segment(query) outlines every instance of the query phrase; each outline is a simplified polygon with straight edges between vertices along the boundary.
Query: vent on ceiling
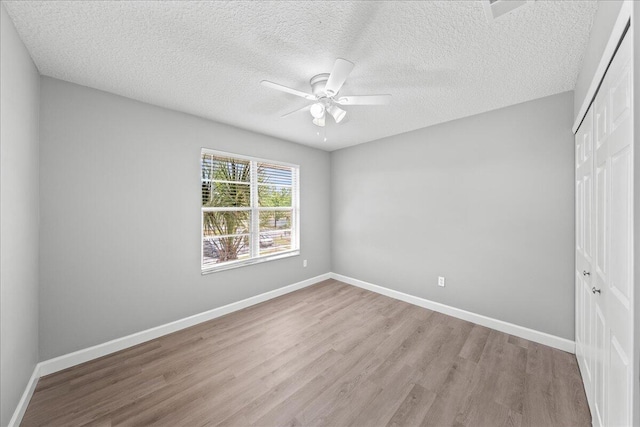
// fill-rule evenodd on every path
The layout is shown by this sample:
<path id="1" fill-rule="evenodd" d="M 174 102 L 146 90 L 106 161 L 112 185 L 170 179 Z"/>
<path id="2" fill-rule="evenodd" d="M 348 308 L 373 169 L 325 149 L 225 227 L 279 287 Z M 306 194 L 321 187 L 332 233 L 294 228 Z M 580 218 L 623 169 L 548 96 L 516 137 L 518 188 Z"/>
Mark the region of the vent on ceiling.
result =
<path id="1" fill-rule="evenodd" d="M 533 3 L 534 0 L 480 0 L 483 5 L 488 22 L 491 23 L 495 19 L 512 11 L 517 8 L 528 4 Z"/>

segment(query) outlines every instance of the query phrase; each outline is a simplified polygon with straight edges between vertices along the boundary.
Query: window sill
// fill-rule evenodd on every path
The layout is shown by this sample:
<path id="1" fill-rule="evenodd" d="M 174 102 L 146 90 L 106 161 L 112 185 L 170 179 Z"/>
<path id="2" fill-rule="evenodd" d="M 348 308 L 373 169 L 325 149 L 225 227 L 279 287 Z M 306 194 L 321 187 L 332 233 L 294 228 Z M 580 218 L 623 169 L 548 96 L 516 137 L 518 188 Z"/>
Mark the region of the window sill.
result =
<path id="1" fill-rule="evenodd" d="M 261 263 L 276 260 L 287 258 L 300 255 L 300 251 L 298 249 L 271 255 L 267 255 L 250 259 L 231 262 L 213 266 L 202 269 L 201 274 L 205 275 L 218 272 L 242 267 Z"/>

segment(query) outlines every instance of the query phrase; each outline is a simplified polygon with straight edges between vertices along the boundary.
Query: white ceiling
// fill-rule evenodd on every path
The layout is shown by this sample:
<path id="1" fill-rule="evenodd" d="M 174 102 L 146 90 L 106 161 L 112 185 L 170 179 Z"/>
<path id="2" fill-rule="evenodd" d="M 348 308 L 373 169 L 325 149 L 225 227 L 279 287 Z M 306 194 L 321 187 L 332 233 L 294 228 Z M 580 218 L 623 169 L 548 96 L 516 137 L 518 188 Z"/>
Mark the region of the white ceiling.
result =
<path id="1" fill-rule="evenodd" d="M 300 1 L 296 2 L 46 1 L 3 1 L 41 74 L 323 149 L 333 150 L 574 89 L 596 7 L 596 1 L 536 1 L 488 23 L 479 1 L 397 2 L 342 2 Z M 263 78 L 309 92 L 308 79 L 318 73 L 329 72 L 337 56 L 356 64 L 340 95 L 392 93 L 391 106 L 348 106 L 348 122 L 337 125 L 330 123 L 326 129 L 326 143 L 308 113 L 302 112 L 281 120 L 278 116 L 305 105 L 306 100 L 260 86 Z"/>

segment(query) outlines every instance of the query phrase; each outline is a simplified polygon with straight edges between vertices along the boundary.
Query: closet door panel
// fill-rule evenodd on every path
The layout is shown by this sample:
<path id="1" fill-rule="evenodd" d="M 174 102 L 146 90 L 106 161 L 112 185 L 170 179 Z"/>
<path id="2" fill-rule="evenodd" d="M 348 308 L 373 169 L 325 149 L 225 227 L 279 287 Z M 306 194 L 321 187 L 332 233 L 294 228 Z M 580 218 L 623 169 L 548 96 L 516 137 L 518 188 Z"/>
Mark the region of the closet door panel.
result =
<path id="1" fill-rule="evenodd" d="M 594 376 L 593 380 L 594 396 L 592 416 L 592 422 L 595 427 L 606 427 L 605 421 L 606 396 L 607 392 L 606 387 L 607 383 L 606 378 L 605 345 L 607 341 L 606 333 L 607 329 L 606 324 L 605 317 L 600 307 L 596 303 L 594 313 L 594 347 L 593 351 L 594 365 Z"/>
<path id="2" fill-rule="evenodd" d="M 602 97 L 606 99 L 610 110 L 610 132 L 605 145 L 610 169 L 609 226 L 609 257 L 606 293 L 608 337 L 608 374 L 607 425 L 631 425 L 632 395 L 631 380 L 633 372 L 630 362 L 633 352 L 633 313 L 632 260 L 633 206 L 632 181 L 633 177 L 632 160 L 633 145 L 632 96 L 632 75 L 631 38 L 628 34 L 621 44 L 602 85 Z"/>
<path id="3" fill-rule="evenodd" d="M 593 349 L 594 345 L 593 324 L 593 300 L 591 290 L 591 273 L 593 258 L 593 199 L 593 113 L 591 108 L 585 117 L 575 137 L 576 171 L 575 179 L 576 197 L 576 260 L 575 264 L 576 326 L 576 355 L 585 386 L 586 395 L 589 402 L 593 402 Z"/>
<path id="4" fill-rule="evenodd" d="M 607 426 L 608 409 L 607 404 L 608 390 L 609 336 L 608 313 L 606 300 L 608 293 L 606 289 L 608 281 L 609 264 L 610 184 L 610 160 L 608 156 L 608 144 L 610 133 L 610 105 L 607 95 L 602 96 L 606 78 L 594 103 L 594 131 L 595 137 L 594 160 L 595 187 L 593 197 L 594 219 L 594 227 L 593 231 L 595 241 L 593 267 L 593 276 L 591 289 L 595 316 L 594 333 L 593 359 L 594 377 L 594 399 L 592 407 L 593 425 L 597 427 Z"/>
<path id="5" fill-rule="evenodd" d="M 596 184 L 595 199 L 596 218 L 595 227 L 596 242 L 595 249 L 596 273 L 594 279 L 594 303 L 598 319 L 595 362 L 596 378 L 595 410 L 599 425 L 615 426 L 620 425 L 630 425 L 633 369 L 630 363 L 633 353 L 633 313 L 632 260 L 633 206 L 632 184 L 633 176 L 632 161 L 633 141 L 632 86 L 631 37 L 627 34 L 612 61 L 595 100 L 596 110 L 600 116 L 596 123 L 598 138 L 595 151 Z"/>
<path id="6" fill-rule="evenodd" d="M 631 171 L 632 163 L 630 146 L 625 148 L 611 158 L 611 270 L 609 285 L 611 292 L 618 302 L 627 312 L 630 308 L 631 274 L 631 227 L 631 201 L 629 196 L 631 192 Z"/>

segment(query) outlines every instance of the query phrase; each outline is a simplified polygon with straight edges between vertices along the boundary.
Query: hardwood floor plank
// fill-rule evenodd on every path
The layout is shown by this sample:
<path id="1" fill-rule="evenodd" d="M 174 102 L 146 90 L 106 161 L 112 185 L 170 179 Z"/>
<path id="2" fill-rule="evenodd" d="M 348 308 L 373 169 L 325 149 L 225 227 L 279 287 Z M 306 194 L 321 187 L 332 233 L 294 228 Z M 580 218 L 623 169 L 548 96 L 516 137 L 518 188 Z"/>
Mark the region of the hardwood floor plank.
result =
<path id="1" fill-rule="evenodd" d="M 120 406 L 111 412 L 111 419 L 113 426 L 127 423 L 132 424 L 138 415 L 142 419 L 146 414 L 153 415 L 155 407 L 156 409 L 173 402 L 184 401 L 188 401 L 192 396 L 196 396 L 209 390 L 214 390 L 219 389 L 230 383 L 234 378 L 232 374 L 228 371 L 223 371 L 214 376 L 190 375 L 183 378 L 173 378 L 168 385 L 139 399 L 129 399 L 120 402 Z"/>
<path id="2" fill-rule="evenodd" d="M 314 397 L 295 417 L 303 424 L 306 424 L 320 415 L 329 411 L 340 401 L 353 390 L 357 387 L 383 362 L 382 358 L 378 357 L 374 351 L 383 341 L 385 337 L 378 334 L 372 334 L 367 338 L 368 344 L 366 347 L 360 346 L 344 356 L 343 361 L 350 365 L 349 369 L 342 368 L 338 370 L 333 366 L 331 374 L 322 374 L 327 378 L 332 378 L 331 384 Z"/>
<path id="3" fill-rule="evenodd" d="M 294 418 L 303 424 L 316 414 L 309 415 L 312 410 L 320 410 L 326 405 L 330 404 L 343 387 L 347 388 L 361 379 L 360 375 L 379 365 L 382 360 L 373 356 L 373 350 L 388 336 L 379 334 L 373 334 L 364 339 L 361 344 L 348 354 L 343 356 L 339 361 L 321 374 L 305 385 L 288 399 L 275 407 L 257 421 L 255 425 L 280 425 L 288 422 Z M 305 410 L 307 415 L 305 420 Z"/>
<path id="4" fill-rule="evenodd" d="M 467 413 L 462 416 L 459 415 L 454 422 L 453 426 L 478 427 L 489 427 L 506 426 L 514 423 L 518 424 L 519 420 L 508 408 L 491 400 L 479 397 L 469 409 Z"/>
<path id="5" fill-rule="evenodd" d="M 457 357 L 452 365 L 451 369 L 447 373 L 446 380 L 437 392 L 437 396 L 427 412 L 426 416 L 422 421 L 421 425 L 426 426 L 448 426 L 452 425 L 456 417 L 463 409 L 468 396 L 477 385 L 474 386 L 473 380 L 478 368 L 476 363 Z M 476 379 L 480 376 L 476 375 Z"/>
<path id="6" fill-rule="evenodd" d="M 435 345 L 426 347 L 417 363 L 413 365 L 417 368 L 420 374 L 416 379 L 416 382 L 431 390 L 436 391 L 443 385 L 446 379 L 447 375 L 457 357 L 464 345 L 474 325 L 468 322 L 464 322 L 459 324 L 457 329 L 441 324 L 436 326 L 435 330 L 441 330 L 450 331 L 449 334 L 442 336 L 443 340 L 441 343 L 439 338 L 434 338 Z"/>
<path id="7" fill-rule="evenodd" d="M 575 357 L 570 354 L 329 279 L 321 283 L 39 379 L 21 425 L 26 426 L 122 426 L 145 425 L 172 426 L 314 426 L 318 425 L 397 426 L 589 426 L 591 420 Z"/>
<path id="8" fill-rule="evenodd" d="M 505 349 L 505 355 L 504 362 L 501 366 L 501 371 L 498 376 L 495 396 L 494 400 L 517 413 L 522 415 L 525 389 L 525 382 L 527 355 L 527 350 L 521 346 L 513 345 L 509 341 Z"/>
<path id="9" fill-rule="evenodd" d="M 281 382 L 268 388 L 268 391 L 242 408 L 229 418 L 225 419 L 223 423 L 229 425 L 242 425 L 243 421 L 249 423 L 254 423 L 262 416 L 277 405 L 285 401 L 290 396 L 311 380 L 339 361 L 343 357 L 332 349 L 330 349 L 316 359 L 292 373 L 288 373 L 287 377 Z M 263 376 L 262 381 L 269 383 Z M 280 369 L 289 368 L 285 366 Z M 303 360 L 307 361 L 309 359 L 305 358 Z"/>
<path id="10" fill-rule="evenodd" d="M 349 419 L 348 425 L 360 426 L 377 425 L 386 425 L 411 391 L 414 385 L 412 381 L 414 374 L 414 369 L 406 365 L 399 369 L 394 377 L 385 383 L 381 392 L 362 409 L 357 417 L 351 422 Z M 354 406 L 352 411 L 356 412 L 359 408 Z"/>
<path id="11" fill-rule="evenodd" d="M 526 349 L 528 348 L 528 341 L 522 338 L 511 335 L 510 336 L 509 334 L 508 343 L 519 346 Z"/>
<path id="12" fill-rule="evenodd" d="M 522 423 L 523 427 L 532 427 L 548 425 L 556 425 L 555 406 L 554 398 L 552 394 L 553 390 L 550 381 L 546 381 L 541 377 L 537 375 L 527 373 L 525 380 L 525 393 Z"/>
<path id="13" fill-rule="evenodd" d="M 460 352 L 460 356 L 464 358 L 477 363 L 478 362 L 483 351 L 490 333 L 491 329 L 478 325 L 474 325 L 466 342 Z"/>
<path id="14" fill-rule="evenodd" d="M 437 396 L 435 393 L 417 384 L 414 384 L 408 395 L 396 411 L 387 424 L 387 427 L 412 427 L 420 425 Z"/>
<path id="15" fill-rule="evenodd" d="M 382 389 L 376 384 L 365 380 L 349 392 L 341 399 L 337 401 L 334 405 L 327 406 L 312 420 L 304 425 L 308 426 L 343 426 L 350 425 L 358 414 L 358 408 L 363 408 L 381 393 Z"/>
<path id="16" fill-rule="evenodd" d="M 543 377 L 550 382 L 554 374 L 553 365 L 553 350 L 549 347 L 536 343 L 531 343 L 528 347 L 527 358 L 526 373 Z"/>

